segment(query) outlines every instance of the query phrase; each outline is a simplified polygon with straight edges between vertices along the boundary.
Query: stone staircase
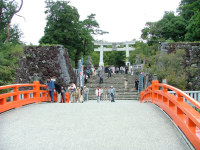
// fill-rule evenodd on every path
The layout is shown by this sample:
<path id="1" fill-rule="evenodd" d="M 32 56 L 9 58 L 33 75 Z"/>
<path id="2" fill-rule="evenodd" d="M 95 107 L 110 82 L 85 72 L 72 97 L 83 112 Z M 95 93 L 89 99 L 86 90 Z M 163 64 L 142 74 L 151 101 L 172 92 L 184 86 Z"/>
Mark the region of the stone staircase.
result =
<path id="1" fill-rule="evenodd" d="M 90 89 L 89 96 L 89 100 L 96 100 L 95 91 L 97 86 L 105 87 L 109 88 L 112 85 L 116 90 L 115 100 L 138 100 L 138 97 L 136 89 L 134 87 L 134 82 L 136 77 L 135 76 L 120 74 L 112 74 L 112 76 L 111 78 L 107 78 L 107 74 L 105 74 L 104 77 L 104 82 L 101 84 L 99 84 L 99 77 L 97 76 L 92 76 L 88 79 L 88 83 L 85 85 Z M 129 88 L 125 89 L 124 83 L 127 78 L 128 82 L 128 87 Z"/>

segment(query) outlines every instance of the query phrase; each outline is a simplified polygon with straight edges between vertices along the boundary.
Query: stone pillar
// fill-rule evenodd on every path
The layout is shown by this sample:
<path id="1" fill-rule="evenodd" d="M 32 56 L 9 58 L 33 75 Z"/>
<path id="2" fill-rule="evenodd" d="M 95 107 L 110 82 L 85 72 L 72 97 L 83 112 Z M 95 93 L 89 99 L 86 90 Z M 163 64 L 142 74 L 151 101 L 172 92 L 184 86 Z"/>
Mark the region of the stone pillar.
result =
<path id="1" fill-rule="evenodd" d="M 104 66 L 103 57 L 103 51 L 104 49 L 102 44 L 100 47 L 100 59 L 99 66 Z"/>
<path id="2" fill-rule="evenodd" d="M 130 69 L 129 55 L 129 44 L 126 44 L 126 65 L 129 66 Z M 129 71 L 130 71 L 130 70 L 129 69 Z"/>

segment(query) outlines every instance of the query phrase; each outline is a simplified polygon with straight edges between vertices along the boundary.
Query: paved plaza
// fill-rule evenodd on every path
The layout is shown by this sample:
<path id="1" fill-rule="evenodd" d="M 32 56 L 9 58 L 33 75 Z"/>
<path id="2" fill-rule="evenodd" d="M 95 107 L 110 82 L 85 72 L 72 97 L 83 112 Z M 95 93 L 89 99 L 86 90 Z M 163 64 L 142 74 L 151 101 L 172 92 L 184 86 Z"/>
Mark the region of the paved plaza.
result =
<path id="1" fill-rule="evenodd" d="M 0 150 L 188 150 L 190 149 L 186 142 L 173 124 L 161 110 L 151 103 L 140 103 L 137 101 L 117 101 L 114 103 L 106 102 L 96 103 L 96 101 L 90 101 L 82 104 L 78 103 L 65 104 L 57 103 L 50 103 L 32 104 L 0 114 Z"/>

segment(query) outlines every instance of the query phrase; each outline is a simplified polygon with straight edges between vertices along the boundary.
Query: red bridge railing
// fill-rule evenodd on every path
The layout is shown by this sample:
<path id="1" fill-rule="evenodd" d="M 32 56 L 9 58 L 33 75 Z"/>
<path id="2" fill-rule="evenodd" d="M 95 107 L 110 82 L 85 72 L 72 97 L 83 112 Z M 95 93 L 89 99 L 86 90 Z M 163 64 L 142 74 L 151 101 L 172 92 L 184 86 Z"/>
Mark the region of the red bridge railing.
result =
<path id="1" fill-rule="evenodd" d="M 11 109 L 17 108 L 22 106 L 25 105 L 33 103 L 38 103 L 50 101 L 50 99 L 47 89 L 46 91 L 47 86 L 45 85 L 40 84 L 39 81 L 34 81 L 33 84 L 17 84 L 4 86 L 0 86 L 0 91 L 5 90 L 6 92 L 7 93 L 0 94 L 0 113 L 7 111 Z M 66 98 L 66 102 L 69 102 L 69 93 L 64 94 Z M 57 101 L 57 96 L 55 91 L 54 96 L 54 101 Z M 24 89 L 32 89 L 30 90 L 19 90 L 19 88 Z"/>
<path id="2" fill-rule="evenodd" d="M 191 143 L 196 149 L 200 149 L 200 113 L 193 108 L 193 107 L 186 103 L 183 99 L 184 98 L 189 101 L 198 109 L 200 109 L 200 103 L 182 91 L 172 86 L 166 84 L 162 84 L 160 83 L 156 80 L 152 81 L 152 85 L 146 88 L 145 91 L 141 92 L 141 97 L 140 102 L 148 102 L 146 101 L 152 102 L 152 103 L 157 105 L 169 115 L 177 126 L 179 127 Z M 176 95 L 168 93 L 168 89 L 169 91 L 173 91 L 177 94 Z"/>

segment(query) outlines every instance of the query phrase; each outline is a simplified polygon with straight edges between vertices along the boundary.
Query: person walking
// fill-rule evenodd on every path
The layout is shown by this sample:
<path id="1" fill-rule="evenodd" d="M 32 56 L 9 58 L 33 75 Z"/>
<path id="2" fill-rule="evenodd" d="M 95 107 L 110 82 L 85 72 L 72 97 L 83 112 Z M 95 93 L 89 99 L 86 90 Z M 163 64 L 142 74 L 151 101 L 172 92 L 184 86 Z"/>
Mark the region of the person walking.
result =
<path id="1" fill-rule="evenodd" d="M 115 102 L 114 97 L 116 92 L 115 87 L 114 89 L 112 85 L 111 87 L 110 93 L 111 95 L 111 102 Z"/>
<path id="2" fill-rule="evenodd" d="M 95 93 L 97 97 L 97 102 L 99 103 L 100 102 L 101 90 L 99 87 L 98 85 L 95 91 Z"/>
<path id="3" fill-rule="evenodd" d="M 89 79 L 90 77 L 91 72 L 89 68 L 87 68 L 86 73 L 88 77 Z"/>
<path id="4" fill-rule="evenodd" d="M 135 83 L 135 89 L 138 90 L 138 86 L 139 82 L 136 78 Z"/>
<path id="5" fill-rule="evenodd" d="M 49 92 L 51 98 L 51 102 L 54 102 L 54 92 L 55 86 L 53 81 L 52 81 L 50 77 L 48 77 L 47 80 L 47 89 Z"/>

